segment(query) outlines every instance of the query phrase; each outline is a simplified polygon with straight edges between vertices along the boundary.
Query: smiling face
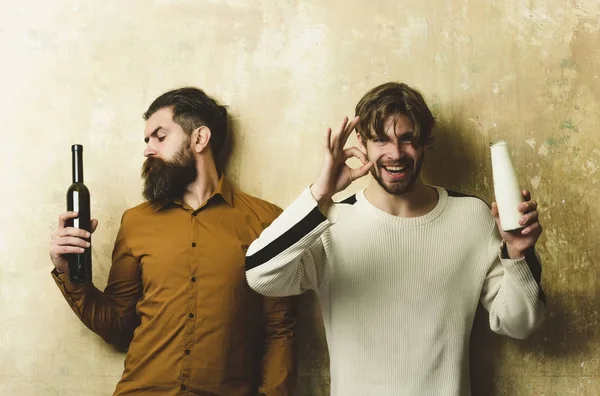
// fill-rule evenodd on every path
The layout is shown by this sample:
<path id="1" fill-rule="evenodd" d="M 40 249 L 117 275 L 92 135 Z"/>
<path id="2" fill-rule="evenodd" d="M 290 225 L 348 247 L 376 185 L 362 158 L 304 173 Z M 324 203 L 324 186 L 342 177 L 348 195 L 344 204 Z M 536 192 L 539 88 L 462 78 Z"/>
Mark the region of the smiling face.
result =
<path id="1" fill-rule="evenodd" d="M 421 93 L 415 89 L 403 83 L 390 82 L 379 85 L 365 93 L 356 106 L 355 113 L 360 119 L 357 128 L 358 139 L 371 162 L 375 165 L 370 171 L 385 193 L 395 195 L 401 195 L 411 191 L 420 183 L 419 175 L 424 159 L 425 148 L 429 146 L 433 139 L 432 133 L 435 120 Z"/>
<path id="2" fill-rule="evenodd" d="M 363 140 L 359 134 L 358 138 L 369 160 L 375 165 L 371 170 L 372 175 L 378 183 L 389 195 L 401 195 L 410 191 L 418 179 L 424 158 L 424 147 L 417 147 L 413 146 L 414 134 L 414 124 L 407 116 L 400 114 L 388 116 L 384 121 L 382 134 L 373 133 L 371 138 Z"/>

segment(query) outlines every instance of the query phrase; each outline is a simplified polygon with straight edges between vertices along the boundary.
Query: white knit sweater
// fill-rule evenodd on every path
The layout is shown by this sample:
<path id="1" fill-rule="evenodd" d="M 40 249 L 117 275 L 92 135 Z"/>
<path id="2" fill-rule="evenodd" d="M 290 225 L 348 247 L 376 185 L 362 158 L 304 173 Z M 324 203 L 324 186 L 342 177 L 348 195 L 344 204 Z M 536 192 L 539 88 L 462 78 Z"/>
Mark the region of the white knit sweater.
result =
<path id="1" fill-rule="evenodd" d="M 478 301 L 488 310 L 491 329 L 497 333 L 521 339 L 531 334 L 542 321 L 545 307 L 544 296 L 539 284 L 541 268 L 534 253 L 521 260 L 500 259 L 501 239 L 489 209 L 484 202 L 474 197 L 457 196 L 437 186 L 439 198 L 436 207 L 429 214 L 414 218 L 402 218 L 385 213 L 368 202 L 362 191 L 342 203 L 332 205 L 325 218 L 308 188 L 266 229 L 247 251 L 247 279 L 250 286 L 259 293 L 270 296 L 296 295 L 313 288 L 319 297 L 330 352 L 331 396 L 444 395 L 469 395 L 469 337 Z"/>

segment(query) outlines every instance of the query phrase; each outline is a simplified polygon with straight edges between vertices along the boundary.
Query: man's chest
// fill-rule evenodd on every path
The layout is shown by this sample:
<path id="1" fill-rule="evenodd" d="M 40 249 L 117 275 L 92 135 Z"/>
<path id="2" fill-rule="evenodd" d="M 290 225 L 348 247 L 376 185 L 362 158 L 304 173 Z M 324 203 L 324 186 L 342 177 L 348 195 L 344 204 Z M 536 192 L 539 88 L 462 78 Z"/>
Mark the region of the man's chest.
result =
<path id="1" fill-rule="evenodd" d="M 170 219 L 162 222 L 158 221 L 142 226 L 135 230 L 135 236 L 131 238 L 130 247 L 139 264 L 145 293 L 150 293 L 157 290 L 183 291 L 190 283 L 197 284 L 204 293 L 213 294 L 217 291 L 228 295 L 235 294 L 237 290 L 246 288 L 245 275 L 245 254 L 248 246 L 257 236 L 257 232 L 247 220 L 242 217 L 228 214 L 204 215 L 200 213 L 196 216 L 191 215 L 187 218 Z"/>

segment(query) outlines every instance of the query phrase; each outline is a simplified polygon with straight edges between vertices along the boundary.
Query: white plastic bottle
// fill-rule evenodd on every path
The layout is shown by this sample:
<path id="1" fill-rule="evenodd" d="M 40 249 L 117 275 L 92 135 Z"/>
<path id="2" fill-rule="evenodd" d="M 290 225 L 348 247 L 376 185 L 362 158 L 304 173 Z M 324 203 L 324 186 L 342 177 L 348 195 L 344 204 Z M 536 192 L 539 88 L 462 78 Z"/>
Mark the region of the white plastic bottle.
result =
<path id="1" fill-rule="evenodd" d="M 498 140 L 490 143 L 494 189 L 496 201 L 498 207 L 501 226 L 504 231 L 509 231 L 524 228 L 519 222 L 523 215 L 518 209 L 518 205 L 523 202 L 523 198 L 514 167 L 511 160 L 508 150 L 507 142 L 504 140 Z"/>

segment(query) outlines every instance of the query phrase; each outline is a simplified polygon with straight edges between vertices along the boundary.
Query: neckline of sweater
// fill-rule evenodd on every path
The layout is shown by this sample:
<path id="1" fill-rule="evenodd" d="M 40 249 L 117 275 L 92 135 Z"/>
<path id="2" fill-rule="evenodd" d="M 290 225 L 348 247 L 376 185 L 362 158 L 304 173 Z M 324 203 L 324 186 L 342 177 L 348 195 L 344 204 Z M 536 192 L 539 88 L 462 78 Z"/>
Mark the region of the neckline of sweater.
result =
<path id="1" fill-rule="evenodd" d="M 445 189 L 437 186 L 432 186 L 438 193 L 438 201 L 435 207 L 431 211 L 424 215 L 415 217 L 401 217 L 390 214 L 378 208 L 368 201 L 364 194 L 365 188 L 356 193 L 357 203 L 357 208 L 364 211 L 368 214 L 377 218 L 382 221 L 395 225 L 406 226 L 421 226 L 429 223 L 437 219 L 443 212 L 446 207 L 448 199 L 448 194 Z"/>

